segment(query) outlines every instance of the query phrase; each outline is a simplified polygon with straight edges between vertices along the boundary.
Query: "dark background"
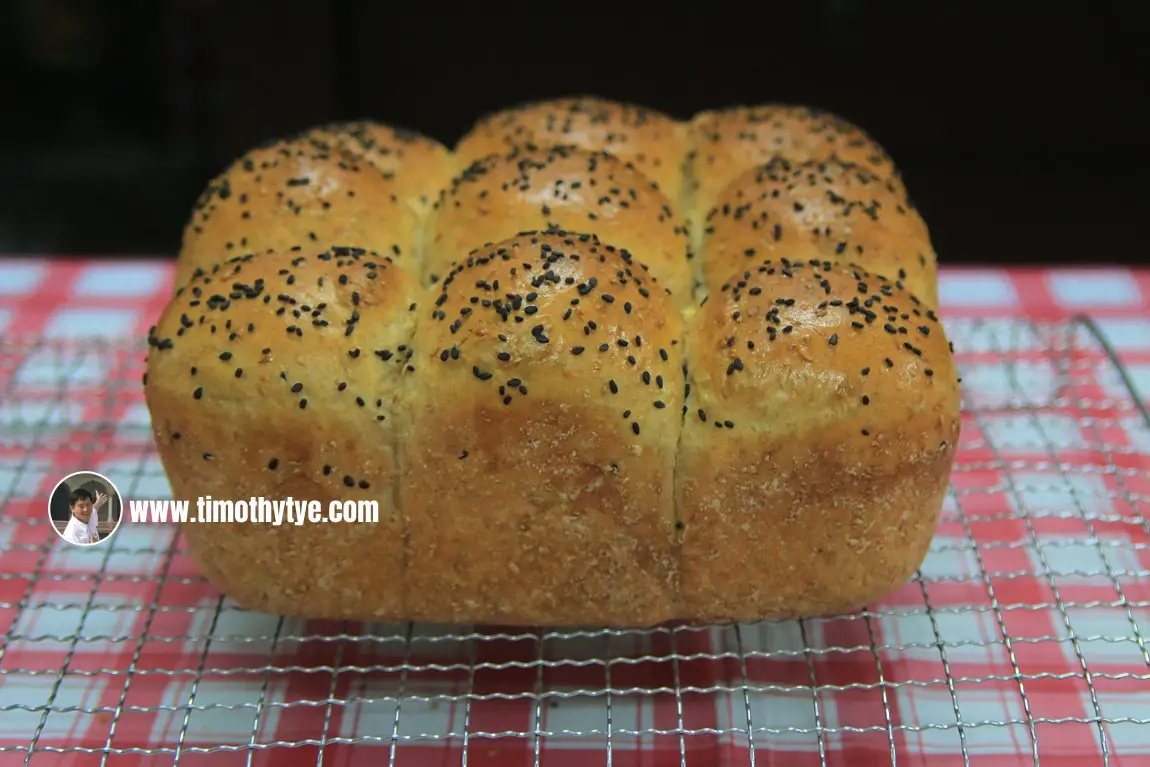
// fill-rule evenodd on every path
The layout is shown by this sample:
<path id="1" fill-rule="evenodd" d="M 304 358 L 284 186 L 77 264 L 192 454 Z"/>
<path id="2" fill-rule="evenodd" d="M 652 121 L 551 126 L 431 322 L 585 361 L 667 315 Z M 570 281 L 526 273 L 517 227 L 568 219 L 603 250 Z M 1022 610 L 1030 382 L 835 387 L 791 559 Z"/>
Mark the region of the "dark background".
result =
<path id="1" fill-rule="evenodd" d="M 0 0 L 0 254 L 173 254 L 191 204 L 208 178 L 254 142 L 320 122 L 365 116 L 416 129 L 451 144 L 479 114 L 519 101 L 583 92 L 637 102 L 685 117 L 700 109 L 735 103 L 803 102 L 834 110 L 867 128 L 895 157 L 947 263 L 1110 262 L 1145 260 L 1149 161 L 1146 110 L 1150 65 L 1144 13 L 1138 1 L 1031 5 L 1023 17 L 1012 3 L 878 2 L 831 0 L 722 6 L 656 4 L 643 16 L 557 16 L 538 5 L 515 15 L 409 16 L 389 2 Z"/>

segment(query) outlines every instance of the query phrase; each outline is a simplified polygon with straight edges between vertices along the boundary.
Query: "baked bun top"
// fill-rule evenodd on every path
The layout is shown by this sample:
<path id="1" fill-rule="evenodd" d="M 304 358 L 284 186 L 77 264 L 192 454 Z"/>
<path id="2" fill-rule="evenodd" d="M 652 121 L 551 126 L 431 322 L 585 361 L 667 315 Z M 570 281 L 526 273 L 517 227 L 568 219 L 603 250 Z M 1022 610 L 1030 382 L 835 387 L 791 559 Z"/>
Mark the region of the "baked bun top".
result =
<path id="1" fill-rule="evenodd" d="M 358 120 L 321 126 L 305 132 L 306 137 L 325 144 L 334 149 L 344 149 L 358 156 L 394 180 L 396 193 L 403 200 L 415 205 L 422 215 L 430 209 L 442 187 L 449 183 L 454 165 L 454 160 L 449 149 L 434 139 L 415 132 L 368 120 Z"/>
<path id="2" fill-rule="evenodd" d="M 492 154 L 504 154 L 516 146 L 533 146 L 544 149 L 557 144 L 609 152 L 628 161 L 655 182 L 669 199 L 679 203 L 682 192 L 682 159 L 686 151 L 686 126 L 663 113 L 649 108 L 587 96 L 527 103 L 482 117 L 456 145 L 458 160 L 464 165 Z"/>
<path id="3" fill-rule="evenodd" d="M 311 138 L 299 137 L 270 143 L 246 153 L 212 181 L 198 199 L 184 232 L 176 283 L 181 286 L 197 269 L 205 270 L 232 257 L 263 251 L 283 252 L 299 246 L 321 250 L 331 247 L 351 245 L 388 255 L 405 266 L 413 262 L 419 217 L 401 196 L 397 182 L 352 153 Z"/>
<path id="4" fill-rule="evenodd" d="M 857 164 L 884 178 L 890 179 L 901 189 L 902 184 L 894 162 L 880 145 L 859 127 L 832 113 L 806 106 L 770 104 L 755 107 L 741 106 L 699 112 L 689 123 L 691 150 L 686 164 L 696 211 L 708 209 L 727 184 L 750 168 L 780 155 L 795 161 L 838 159 Z"/>
<path id="5" fill-rule="evenodd" d="M 390 414 L 396 385 L 412 353 L 409 346 L 420 291 L 416 280 L 387 257 L 354 248 L 337 248 L 325 252 L 294 250 L 240 256 L 208 268 L 179 289 L 149 334 L 149 396 L 172 395 L 158 412 L 160 432 L 166 418 L 188 423 L 188 419 L 234 417 L 236 429 L 250 428 L 253 407 L 260 408 L 259 422 L 275 421 L 279 415 L 309 410 L 332 423 L 353 419 L 377 428 L 380 414 Z M 218 446 L 202 445 L 204 452 L 211 453 Z"/>
<path id="6" fill-rule="evenodd" d="M 932 306 L 937 306 L 937 260 L 926 223 L 895 183 L 857 164 L 834 160 L 802 162 L 779 158 L 750 170 L 733 180 L 721 193 L 701 224 L 706 259 L 703 265 L 709 286 L 713 288 L 764 258 L 783 256 L 802 261 L 814 258 L 857 263 L 870 272 L 888 278 Z"/>
<path id="7" fill-rule="evenodd" d="M 508 154 L 491 156 L 473 163 L 441 195 L 427 231 L 424 269 L 437 278 L 446 274 L 453 262 L 462 262 L 473 248 L 509 238 L 520 232 L 547 229 L 594 232 L 600 240 L 629 253 L 634 260 L 646 265 L 655 281 L 648 288 L 670 291 L 680 307 L 692 300 L 692 278 L 688 260 L 690 240 L 686 225 L 672 202 L 652 182 L 630 164 L 609 153 L 569 147 L 554 147 L 547 149 L 517 149 Z"/>
<path id="8" fill-rule="evenodd" d="M 678 429 L 683 393 L 679 350 L 682 320 L 669 299 L 654 287 L 645 268 L 620 250 L 588 234 L 550 231 L 525 233 L 481 249 L 451 270 L 439 284 L 430 320 L 420 317 L 421 354 L 434 356 L 434 362 L 423 362 L 421 376 L 452 376 L 459 402 L 497 412 L 506 408 L 579 408 L 611 412 L 607 422 L 632 445 Z M 543 449 L 540 460 L 559 460 Z"/>
<path id="9" fill-rule="evenodd" d="M 855 266 L 818 261 L 801 262 L 780 258 L 762 260 L 743 277 L 711 292 L 691 321 L 695 329 L 690 348 L 693 403 L 710 422 L 730 422 L 736 431 L 768 432 L 775 443 L 785 442 L 787 434 L 801 435 L 795 445 L 818 452 L 809 435 L 818 435 L 818 443 L 833 450 L 873 450 L 891 428 L 937 428 L 943 419 L 957 420 L 959 394 L 956 373 L 946 334 L 934 311 L 890 281 Z"/>

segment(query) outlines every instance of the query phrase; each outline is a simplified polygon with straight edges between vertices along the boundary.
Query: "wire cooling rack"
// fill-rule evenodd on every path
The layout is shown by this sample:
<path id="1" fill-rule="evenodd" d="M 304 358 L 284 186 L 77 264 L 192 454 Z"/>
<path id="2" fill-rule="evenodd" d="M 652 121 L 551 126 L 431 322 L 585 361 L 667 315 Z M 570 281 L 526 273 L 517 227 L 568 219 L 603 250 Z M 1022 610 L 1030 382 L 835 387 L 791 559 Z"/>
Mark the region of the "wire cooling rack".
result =
<path id="1" fill-rule="evenodd" d="M 202 580 L 172 528 L 125 523 L 109 544 L 93 551 L 65 547 L 49 529 L 45 501 L 56 481 L 73 469 L 92 469 L 109 476 L 127 499 L 164 497 L 170 492 L 154 453 L 139 385 L 143 350 L 127 343 L 8 341 L 0 343 L 0 764 L 460 764 L 654 765 L 801 764 L 1147 764 L 1150 756 L 1150 420 L 1115 358 L 1088 320 L 1062 326 L 983 320 L 948 322 L 964 378 L 965 430 L 951 489 L 930 555 L 920 572 L 900 590 L 865 611 L 822 619 L 635 631 L 535 631 L 297 621 L 241 609 Z"/>

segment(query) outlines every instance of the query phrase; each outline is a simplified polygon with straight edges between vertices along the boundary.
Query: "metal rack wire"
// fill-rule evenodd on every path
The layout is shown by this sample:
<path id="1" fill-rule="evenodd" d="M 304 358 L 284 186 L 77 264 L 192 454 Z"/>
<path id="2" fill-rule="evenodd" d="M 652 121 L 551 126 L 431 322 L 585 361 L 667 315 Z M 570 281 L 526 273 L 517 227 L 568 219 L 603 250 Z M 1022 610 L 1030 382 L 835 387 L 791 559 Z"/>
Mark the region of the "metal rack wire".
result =
<path id="1" fill-rule="evenodd" d="M 951 490 L 929 558 L 914 579 L 881 603 L 858 613 L 812 620 L 632 631 L 534 631 L 296 621 L 243 610 L 205 584 L 172 528 L 125 524 L 108 545 L 92 551 L 66 550 L 47 526 L 46 493 L 71 468 L 95 469 L 113 478 L 126 499 L 165 497 L 168 487 L 155 457 L 139 387 L 143 351 L 134 344 L 7 339 L 0 346 L 0 762 L 46 764 L 81 756 L 96 764 L 700 764 L 950 764 L 986 759 L 994 764 L 1129 763 L 1150 756 L 1150 420 L 1112 352 L 1089 321 L 1057 326 L 982 319 L 949 323 L 964 378 L 966 423 Z"/>

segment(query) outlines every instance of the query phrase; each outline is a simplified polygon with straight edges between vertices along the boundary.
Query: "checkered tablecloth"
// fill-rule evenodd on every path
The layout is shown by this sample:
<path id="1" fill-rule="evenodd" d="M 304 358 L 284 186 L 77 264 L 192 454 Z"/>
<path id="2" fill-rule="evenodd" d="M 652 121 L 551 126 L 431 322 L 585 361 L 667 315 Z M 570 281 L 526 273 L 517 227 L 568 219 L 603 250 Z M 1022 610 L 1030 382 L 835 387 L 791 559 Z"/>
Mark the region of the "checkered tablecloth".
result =
<path id="1" fill-rule="evenodd" d="M 1088 313 L 1111 342 L 1142 399 L 1150 400 L 1150 270 L 947 270 L 941 279 L 942 315 L 956 327 L 970 407 L 952 491 L 927 562 L 913 582 L 865 612 L 819 620 L 629 632 L 561 632 L 301 622 L 240 609 L 202 580 L 173 529 L 125 523 L 106 548 L 81 552 L 59 543 L 46 520 L 46 497 L 59 478 L 81 468 L 109 475 L 126 498 L 163 497 L 170 491 L 152 451 L 139 385 L 139 357 L 122 339 L 141 339 L 168 299 L 171 263 L 29 259 L 0 261 L 0 496 L 0 765 L 111 764 L 306 765 L 459 764 L 657 765 L 800 764 L 1033 764 L 1036 754 L 1044 765 L 1150 764 L 1150 436 L 1117 369 L 1096 344 L 1078 342 L 1061 373 L 1049 360 L 1049 344 L 1061 322 Z"/>

